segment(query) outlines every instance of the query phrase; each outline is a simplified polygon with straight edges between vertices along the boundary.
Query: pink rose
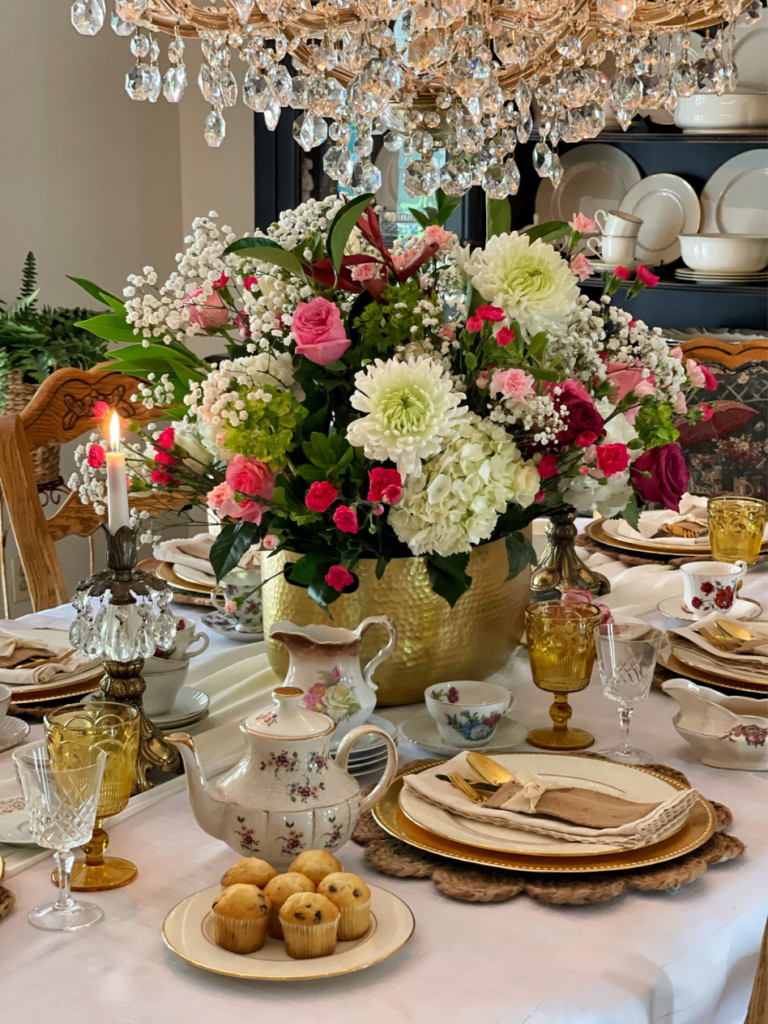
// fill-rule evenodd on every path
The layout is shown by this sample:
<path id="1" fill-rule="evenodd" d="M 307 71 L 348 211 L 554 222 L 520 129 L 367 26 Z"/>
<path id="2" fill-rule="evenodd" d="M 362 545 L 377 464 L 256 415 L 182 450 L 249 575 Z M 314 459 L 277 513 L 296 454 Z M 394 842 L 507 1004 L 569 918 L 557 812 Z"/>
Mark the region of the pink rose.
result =
<path id="1" fill-rule="evenodd" d="M 260 524 L 264 512 L 269 507 L 256 499 L 260 498 L 271 499 L 274 491 L 275 474 L 270 472 L 265 464 L 254 458 L 247 458 L 241 454 L 236 454 L 227 466 L 226 481 L 234 492 L 240 492 L 248 497 L 237 502 L 239 510 L 239 518 Z"/>
<path id="2" fill-rule="evenodd" d="M 517 367 L 503 371 L 498 371 L 492 377 L 490 389 L 491 395 L 501 394 L 504 398 L 514 401 L 525 402 L 529 396 L 535 393 L 535 379 Z"/>
<path id="3" fill-rule="evenodd" d="M 588 218 L 584 213 L 578 212 L 569 224 L 573 230 L 583 234 L 587 233 L 591 234 L 598 232 L 598 226 L 595 220 Z"/>
<path id="4" fill-rule="evenodd" d="M 478 389 L 484 389 L 488 388 L 489 382 L 488 373 L 489 375 L 489 370 L 484 368 L 478 375 L 476 381 L 476 385 Z"/>
<path id="5" fill-rule="evenodd" d="M 262 547 L 267 550 L 274 550 L 279 544 L 279 539 L 277 535 L 271 534 L 267 534 L 263 539 L 262 543 Z"/>
<path id="6" fill-rule="evenodd" d="M 629 464 L 630 456 L 626 445 L 622 443 L 609 443 L 600 445 L 596 449 L 596 457 L 598 466 L 604 476 L 608 477 L 624 471 Z"/>
<path id="7" fill-rule="evenodd" d="M 594 274 L 594 269 L 590 261 L 584 253 L 579 253 L 571 258 L 570 263 L 570 267 L 575 276 L 582 282 Z"/>
<path id="8" fill-rule="evenodd" d="M 299 303 L 293 316 L 291 329 L 296 340 L 296 352 L 318 365 L 326 366 L 340 358 L 352 343 L 347 337 L 338 307 L 333 303 L 321 297 L 317 297 L 306 303 Z"/>
<path id="9" fill-rule="evenodd" d="M 305 504 L 312 511 L 323 513 L 335 502 L 340 492 L 327 481 L 314 481 L 311 485 L 305 498 Z"/>
<path id="10" fill-rule="evenodd" d="M 601 613 L 599 625 L 613 623 L 613 619 L 611 611 L 606 605 L 598 603 L 590 592 L 582 589 L 565 590 L 562 595 L 562 603 L 585 603 L 594 605 Z"/>
<path id="11" fill-rule="evenodd" d="M 215 291 L 206 298 L 202 287 L 188 295 L 182 304 L 189 306 L 189 322 L 206 330 L 220 328 L 228 322 L 229 314 L 226 304 L 219 292 Z"/>
<path id="12" fill-rule="evenodd" d="M 333 522 L 341 532 L 356 534 L 358 532 L 359 526 L 356 513 L 354 509 L 348 506 L 339 506 L 333 514 Z"/>
<path id="13" fill-rule="evenodd" d="M 93 418 L 100 419 L 104 417 L 109 411 L 109 406 L 105 401 L 99 400 L 94 403 L 92 414 Z"/>
<path id="14" fill-rule="evenodd" d="M 232 614 L 236 612 L 237 608 L 237 604 L 235 600 L 230 599 L 225 602 L 224 611 L 228 614 Z"/>
<path id="15" fill-rule="evenodd" d="M 456 337 L 456 332 L 455 327 L 451 324 L 442 325 L 437 332 L 438 336 L 446 340 L 454 341 Z"/>
<path id="16" fill-rule="evenodd" d="M 683 349 L 679 346 L 675 346 L 677 347 L 672 348 L 669 353 L 671 357 L 677 359 L 682 360 L 683 356 Z"/>
<path id="17" fill-rule="evenodd" d="M 305 708 L 315 711 L 323 711 L 326 707 L 324 696 L 328 688 L 327 684 L 323 682 L 316 682 L 304 695 L 301 702 Z"/>
<path id="18" fill-rule="evenodd" d="M 439 225 L 429 225 L 424 232 L 424 240 L 428 245 L 437 244 L 440 249 L 447 249 L 452 247 L 453 243 L 453 234 Z"/>
<path id="19" fill-rule="evenodd" d="M 686 400 L 684 393 L 681 390 L 676 396 L 673 406 L 674 412 L 680 415 L 686 414 L 688 410 Z"/>
<path id="20" fill-rule="evenodd" d="M 324 578 L 327 584 L 334 589 L 340 592 L 344 590 L 344 588 L 349 586 L 354 583 L 354 577 L 343 565 L 332 565 Z"/>
<path id="21" fill-rule="evenodd" d="M 705 379 L 702 366 L 692 359 L 687 359 L 685 366 L 690 382 L 694 386 L 700 388 L 704 387 Z"/>
<path id="22" fill-rule="evenodd" d="M 98 469 L 102 467 L 105 461 L 105 452 L 102 446 L 95 444 L 91 444 L 88 449 L 87 456 L 87 462 L 89 467 L 96 469 Z"/>
<path id="23" fill-rule="evenodd" d="M 379 276 L 379 270 L 374 262 L 354 265 L 351 270 L 351 276 L 353 281 L 364 282 Z"/>

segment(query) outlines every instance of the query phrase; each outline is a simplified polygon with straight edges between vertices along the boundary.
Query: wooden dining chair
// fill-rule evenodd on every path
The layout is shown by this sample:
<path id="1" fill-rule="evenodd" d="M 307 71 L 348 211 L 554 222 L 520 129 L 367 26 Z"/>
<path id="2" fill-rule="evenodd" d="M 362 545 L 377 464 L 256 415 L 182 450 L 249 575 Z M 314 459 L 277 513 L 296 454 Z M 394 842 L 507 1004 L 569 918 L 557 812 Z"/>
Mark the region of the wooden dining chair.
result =
<path id="1" fill-rule="evenodd" d="M 82 504 L 78 492 L 70 492 L 50 519 L 45 517 L 38 493 L 31 453 L 39 445 L 53 441 L 63 444 L 92 431 L 95 426 L 93 411 L 96 402 L 103 401 L 123 418 L 145 425 L 158 417 L 158 409 L 150 411 L 130 397 L 137 391 L 137 380 L 104 368 L 87 371 L 63 368 L 49 376 L 22 412 L 0 417 L 0 487 L 24 570 L 34 611 L 44 610 L 66 602 L 70 596 L 55 547 L 57 541 L 68 535 L 91 537 L 102 523 L 90 504 Z M 159 514 L 180 503 L 171 496 L 153 492 L 129 496 L 131 508 Z"/>
<path id="2" fill-rule="evenodd" d="M 712 371 L 717 381 L 715 392 L 698 392 L 697 399 L 713 406 L 715 412 L 710 420 L 689 424 L 682 420 L 675 423 L 691 474 L 689 489 L 694 494 L 728 493 L 766 498 L 768 483 L 768 338 L 757 338 L 742 342 L 731 342 L 700 336 L 682 343 L 683 358 L 692 358 Z"/>

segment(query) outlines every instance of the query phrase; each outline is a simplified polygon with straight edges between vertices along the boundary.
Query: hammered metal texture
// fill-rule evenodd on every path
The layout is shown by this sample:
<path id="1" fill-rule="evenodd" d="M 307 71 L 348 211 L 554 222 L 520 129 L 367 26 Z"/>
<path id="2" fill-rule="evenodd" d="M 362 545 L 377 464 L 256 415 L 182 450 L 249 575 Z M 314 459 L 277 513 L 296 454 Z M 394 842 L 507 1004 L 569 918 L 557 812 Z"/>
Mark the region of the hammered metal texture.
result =
<path id="1" fill-rule="evenodd" d="M 530 572 L 528 567 L 510 582 L 504 582 L 509 568 L 503 539 L 472 549 L 467 571 L 474 583 L 453 608 L 431 588 L 424 558 L 392 559 L 380 581 L 375 578 L 375 560 L 361 560 L 354 569 L 361 582 L 357 592 L 343 596 L 330 607 L 331 620 L 308 596 L 306 589 L 288 584 L 282 575 L 276 576 L 293 555 L 281 553 L 268 559 L 271 579 L 263 588 L 263 614 L 270 664 L 281 679 L 286 675 L 289 656 L 284 645 L 268 638 L 271 627 L 275 621 L 288 620 L 298 625 L 325 624 L 354 629 L 366 616 L 387 615 L 395 621 L 398 632 L 398 650 L 376 670 L 378 706 L 422 702 L 425 687 L 439 682 L 464 679 L 484 679 L 503 665 L 523 634 L 525 608 L 530 598 Z M 362 661 L 366 663 L 386 641 L 383 631 L 373 628 L 366 633 L 361 648 Z"/>

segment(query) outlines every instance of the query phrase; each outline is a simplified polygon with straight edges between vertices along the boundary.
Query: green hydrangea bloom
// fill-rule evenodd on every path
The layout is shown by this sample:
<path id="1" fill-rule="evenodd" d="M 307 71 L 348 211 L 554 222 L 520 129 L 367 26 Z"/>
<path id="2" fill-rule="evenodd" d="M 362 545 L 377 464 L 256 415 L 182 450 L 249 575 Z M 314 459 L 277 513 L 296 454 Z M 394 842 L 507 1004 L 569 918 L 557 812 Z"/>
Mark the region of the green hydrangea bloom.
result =
<path id="1" fill-rule="evenodd" d="M 226 428 L 226 447 L 249 457 L 253 457 L 267 464 L 272 471 L 282 468 L 288 463 L 288 456 L 294 445 L 294 431 L 307 415 L 307 411 L 290 391 L 282 390 L 272 385 L 260 385 L 261 392 L 271 395 L 271 400 L 247 398 L 248 389 L 244 386 L 239 389 L 247 416 L 238 426 Z"/>

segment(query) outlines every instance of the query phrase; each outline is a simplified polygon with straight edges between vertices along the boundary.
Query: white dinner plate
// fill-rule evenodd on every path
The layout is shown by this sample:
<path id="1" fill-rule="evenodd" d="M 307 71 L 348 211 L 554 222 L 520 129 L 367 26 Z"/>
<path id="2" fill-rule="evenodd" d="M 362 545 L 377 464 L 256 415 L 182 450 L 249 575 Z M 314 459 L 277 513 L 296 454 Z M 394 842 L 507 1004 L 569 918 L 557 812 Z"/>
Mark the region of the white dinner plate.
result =
<path id="1" fill-rule="evenodd" d="M 591 144 L 571 151 L 561 157 L 564 172 L 561 185 L 556 192 L 548 178 L 541 180 L 535 197 L 535 208 L 538 224 L 555 219 L 571 221 L 576 213 L 581 212 L 592 219 L 599 208 L 608 211 L 617 209 L 624 195 L 633 185 L 641 180 L 641 172 L 633 160 L 621 150 L 606 144 Z"/>
<path id="2" fill-rule="evenodd" d="M 736 38 L 733 53 L 734 62 L 738 70 L 736 93 L 744 95 L 751 94 L 765 95 L 768 91 L 768 18 L 763 10 L 759 19 L 751 25 L 737 25 L 735 34 Z"/>
<path id="3" fill-rule="evenodd" d="M 19 795 L 13 797 L 0 800 L 0 844 L 27 847 L 33 847 L 37 845 L 32 838 L 29 822 L 29 813 L 23 796 Z"/>
<path id="4" fill-rule="evenodd" d="M 425 749 L 435 753 L 453 755 L 465 749 L 445 743 L 439 733 L 436 722 L 429 713 L 415 715 L 403 724 L 403 733 L 408 739 Z M 512 717 L 504 714 L 491 738 L 485 745 L 472 747 L 472 751 L 499 750 L 516 746 L 525 740 L 529 731 L 527 727 Z"/>
<path id="5" fill-rule="evenodd" d="M 643 262 L 652 265 L 669 264 L 680 257 L 681 249 L 678 235 L 683 234 L 695 234 L 699 228 L 700 210 L 699 201 L 691 185 L 679 176 L 661 172 L 643 179 L 629 189 L 619 204 L 619 211 L 633 214 L 643 220 L 638 236 L 637 256 Z"/>
<path id="6" fill-rule="evenodd" d="M 682 277 L 711 278 L 730 278 L 739 279 L 743 278 L 754 279 L 758 279 L 764 277 L 768 277 L 768 270 L 750 272 L 740 271 L 733 271 L 695 270 L 688 268 L 680 268 L 675 272 Z"/>
<path id="7" fill-rule="evenodd" d="M 217 974 L 254 980 L 290 981 L 324 978 L 348 974 L 374 965 L 398 952 L 411 939 L 415 926 L 413 914 L 403 901 L 384 889 L 371 885 L 371 925 L 363 938 L 338 943 L 333 955 L 310 959 L 294 960 L 286 952 L 284 942 L 268 936 L 262 949 L 250 954 L 236 954 L 215 945 L 211 905 L 213 900 L 221 891 L 221 886 L 216 884 L 185 899 L 170 911 L 163 924 L 163 938 L 168 948 L 192 965 Z"/>
<path id="8" fill-rule="evenodd" d="M 701 195 L 702 224 L 701 233 L 768 235 L 768 151 L 764 147 L 743 152 L 722 164 L 706 183 Z"/>
<path id="9" fill-rule="evenodd" d="M 206 573 L 200 570 L 181 563 L 173 563 L 173 570 L 179 578 L 186 582 L 209 586 L 213 589 L 217 589 L 217 583 L 214 575 Z"/>
<path id="10" fill-rule="evenodd" d="M 692 642 L 673 634 L 671 638 L 672 652 L 678 660 L 687 665 L 713 675 L 738 682 L 756 683 L 768 687 L 768 671 L 759 672 L 756 665 L 750 669 L 748 656 L 741 657 L 738 661 L 734 659 L 720 659 L 714 652 L 710 654 Z"/>
<path id="11" fill-rule="evenodd" d="M 165 713 L 151 716 L 151 720 L 162 729 L 167 729 L 177 727 L 197 721 L 209 708 L 210 698 L 204 692 L 190 686 L 184 685 L 180 690 L 172 707 Z"/>
<path id="12" fill-rule="evenodd" d="M 577 843 L 558 838 L 461 817 L 424 800 L 404 785 L 399 796 L 399 807 L 406 816 L 422 827 L 442 837 L 473 846 L 504 852 L 546 856 L 598 856 L 615 852 L 617 848 L 606 843 Z M 526 753 L 494 754 L 494 759 L 512 773 L 527 768 L 537 772 L 543 779 L 566 785 L 574 785 L 641 803 L 662 802 L 675 796 L 679 791 L 662 778 L 627 766 L 605 761 L 576 758 L 566 755 Z M 440 765 L 425 770 L 432 775 L 444 773 L 444 766 Z M 664 836 L 655 838 L 655 843 L 680 829 L 678 825 Z"/>

